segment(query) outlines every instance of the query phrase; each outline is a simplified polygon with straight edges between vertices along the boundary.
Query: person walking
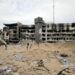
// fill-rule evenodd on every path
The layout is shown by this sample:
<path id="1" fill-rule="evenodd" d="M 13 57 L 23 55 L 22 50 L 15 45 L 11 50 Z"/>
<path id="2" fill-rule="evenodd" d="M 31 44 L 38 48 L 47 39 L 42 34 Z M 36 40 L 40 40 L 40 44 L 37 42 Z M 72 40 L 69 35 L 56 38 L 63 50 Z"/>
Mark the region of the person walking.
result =
<path id="1" fill-rule="evenodd" d="M 29 41 L 27 44 L 27 51 L 29 48 Z"/>

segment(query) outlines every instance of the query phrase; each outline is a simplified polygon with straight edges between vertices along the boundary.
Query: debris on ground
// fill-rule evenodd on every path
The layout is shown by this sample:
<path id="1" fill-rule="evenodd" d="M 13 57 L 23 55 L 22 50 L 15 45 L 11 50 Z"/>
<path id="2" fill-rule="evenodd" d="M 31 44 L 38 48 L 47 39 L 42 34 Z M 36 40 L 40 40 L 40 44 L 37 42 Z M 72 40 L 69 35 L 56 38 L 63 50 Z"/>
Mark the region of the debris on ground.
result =
<path id="1" fill-rule="evenodd" d="M 67 42 L 63 43 L 46 43 L 46 45 L 43 43 L 40 44 L 38 48 L 38 45 L 35 43 L 33 43 L 33 45 L 28 51 L 26 47 L 28 46 L 26 44 L 20 45 L 21 44 L 11 45 L 13 44 L 8 45 L 8 50 L 5 50 L 5 47 L 3 46 L 0 47 L 0 75 L 4 75 L 2 74 L 7 75 L 75 75 L 75 54 L 73 53 L 74 52 L 75 48 L 75 42 L 71 43 L 73 42 Z M 73 68 L 73 69 L 72 73 L 71 70 L 67 71 L 69 70 L 65 68 L 69 68 L 67 67 L 72 68 Z M 72 53 L 72 49 L 73 51 Z M 62 74 L 61 72 L 62 70 Z M 65 69 L 67 70 L 64 70 Z"/>
<path id="2" fill-rule="evenodd" d="M 69 57 L 69 55 L 68 55 L 64 53 L 65 54 L 60 54 L 61 57 Z"/>
<path id="3" fill-rule="evenodd" d="M 71 61 L 67 59 L 61 59 L 60 62 L 65 66 L 69 66 L 71 63 Z"/>
<path id="4" fill-rule="evenodd" d="M 42 59 L 40 60 L 39 60 L 37 64 L 38 64 L 38 67 L 42 67 L 46 70 L 47 70 L 48 73 L 50 73 L 50 70 L 44 65 L 44 61 Z"/>
<path id="5" fill-rule="evenodd" d="M 14 55 L 11 57 L 19 61 L 24 61 L 24 58 L 26 57 L 18 55 L 14 54 L 16 55 Z"/>
<path id="6" fill-rule="evenodd" d="M 75 75 L 74 69 L 68 67 L 68 68 L 63 69 L 56 74 L 58 75 Z"/>
<path id="7" fill-rule="evenodd" d="M 44 65 L 44 63 L 42 59 L 37 62 L 38 66 L 39 67 L 43 67 Z"/>

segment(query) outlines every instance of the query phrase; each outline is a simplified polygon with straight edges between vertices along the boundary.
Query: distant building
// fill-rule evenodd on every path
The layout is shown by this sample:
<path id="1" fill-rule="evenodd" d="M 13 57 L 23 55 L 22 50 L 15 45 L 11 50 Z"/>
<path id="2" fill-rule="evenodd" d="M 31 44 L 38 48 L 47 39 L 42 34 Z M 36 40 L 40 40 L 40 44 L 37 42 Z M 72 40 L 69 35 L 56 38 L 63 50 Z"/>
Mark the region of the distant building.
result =
<path id="1" fill-rule="evenodd" d="M 40 17 L 39 17 L 34 20 L 34 24 L 32 25 L 24 25 L 20 23 L 8 24 L 4 24 L 5 26 L 3 29 L 4 34 L 4 38 L 3 39 L 8 42 L 11 43 L 9 42 L 14 43 L 16 43 L 20 41 L 21 39 L 30 40 L 35 40 L 37 43 L 42 42 L 50 42 L 65 41 L 75 41 L 75 23 L 69 24 L 71 23 L 67 24 L 61 23 L 57 24 L 49 23 L 45 23 L 43 19 Z"/>

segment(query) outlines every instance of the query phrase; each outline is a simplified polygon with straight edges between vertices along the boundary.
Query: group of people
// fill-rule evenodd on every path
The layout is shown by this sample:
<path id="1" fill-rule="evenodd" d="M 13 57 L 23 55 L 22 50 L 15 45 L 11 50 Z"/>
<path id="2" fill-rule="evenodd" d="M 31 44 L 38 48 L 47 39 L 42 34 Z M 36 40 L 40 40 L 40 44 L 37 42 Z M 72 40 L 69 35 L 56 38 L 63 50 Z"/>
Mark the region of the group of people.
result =
<path id="1" fill-rule="evenodd" d="M 0 38 L 0 46 L 3 45 L 4 45 L 6 50 L 7 50 L 7 43 L 3 40 Z M 28 42 L 27 42 L 26 46 L 27 50 L 31 48 L 32 47 L 32 43 Z"/>

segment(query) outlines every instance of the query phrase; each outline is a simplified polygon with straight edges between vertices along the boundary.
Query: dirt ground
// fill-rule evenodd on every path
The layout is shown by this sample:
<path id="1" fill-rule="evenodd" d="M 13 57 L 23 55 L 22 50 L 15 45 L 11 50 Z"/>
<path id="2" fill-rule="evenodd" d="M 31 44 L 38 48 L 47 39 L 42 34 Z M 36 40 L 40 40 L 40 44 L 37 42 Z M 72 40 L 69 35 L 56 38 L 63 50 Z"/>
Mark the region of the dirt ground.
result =
<path id="1" fill-rule="evenodd" d="M 17 75 L 56 75 L 61 71 L 66 68 L 70 68 L 68 70 L 71 72 L 64 74 L 67 75 L 75 75 L 75 74 L 71 74 L 73 73 L 74 70 L 75 72 L 75 42 L 65 42 L 49 43 L 43 43 L 39 44 L 39 46 L 34 42 L 32 43 L 31 41 L 29 46 L 27 50 L 27 45 L 26 43 L 18 44 L 12 44 L 8 45 L 7 50 L 6 50 L 4 46 L 1 46 L 0 49 L 0 67 L 3 66 L 7 66 L 11 68 L 13 68 L 11 69 L 15 72 L 17 72 L 20 74 L 14 74 Z M 38 64 L 39 60 L 43 60 L 43 62 L 44 66 L 40 66 L 42 67 L 38 66 Z M 66 57 L 62 57 L 61 54 L 65 54 L 67 55 Z"/>

